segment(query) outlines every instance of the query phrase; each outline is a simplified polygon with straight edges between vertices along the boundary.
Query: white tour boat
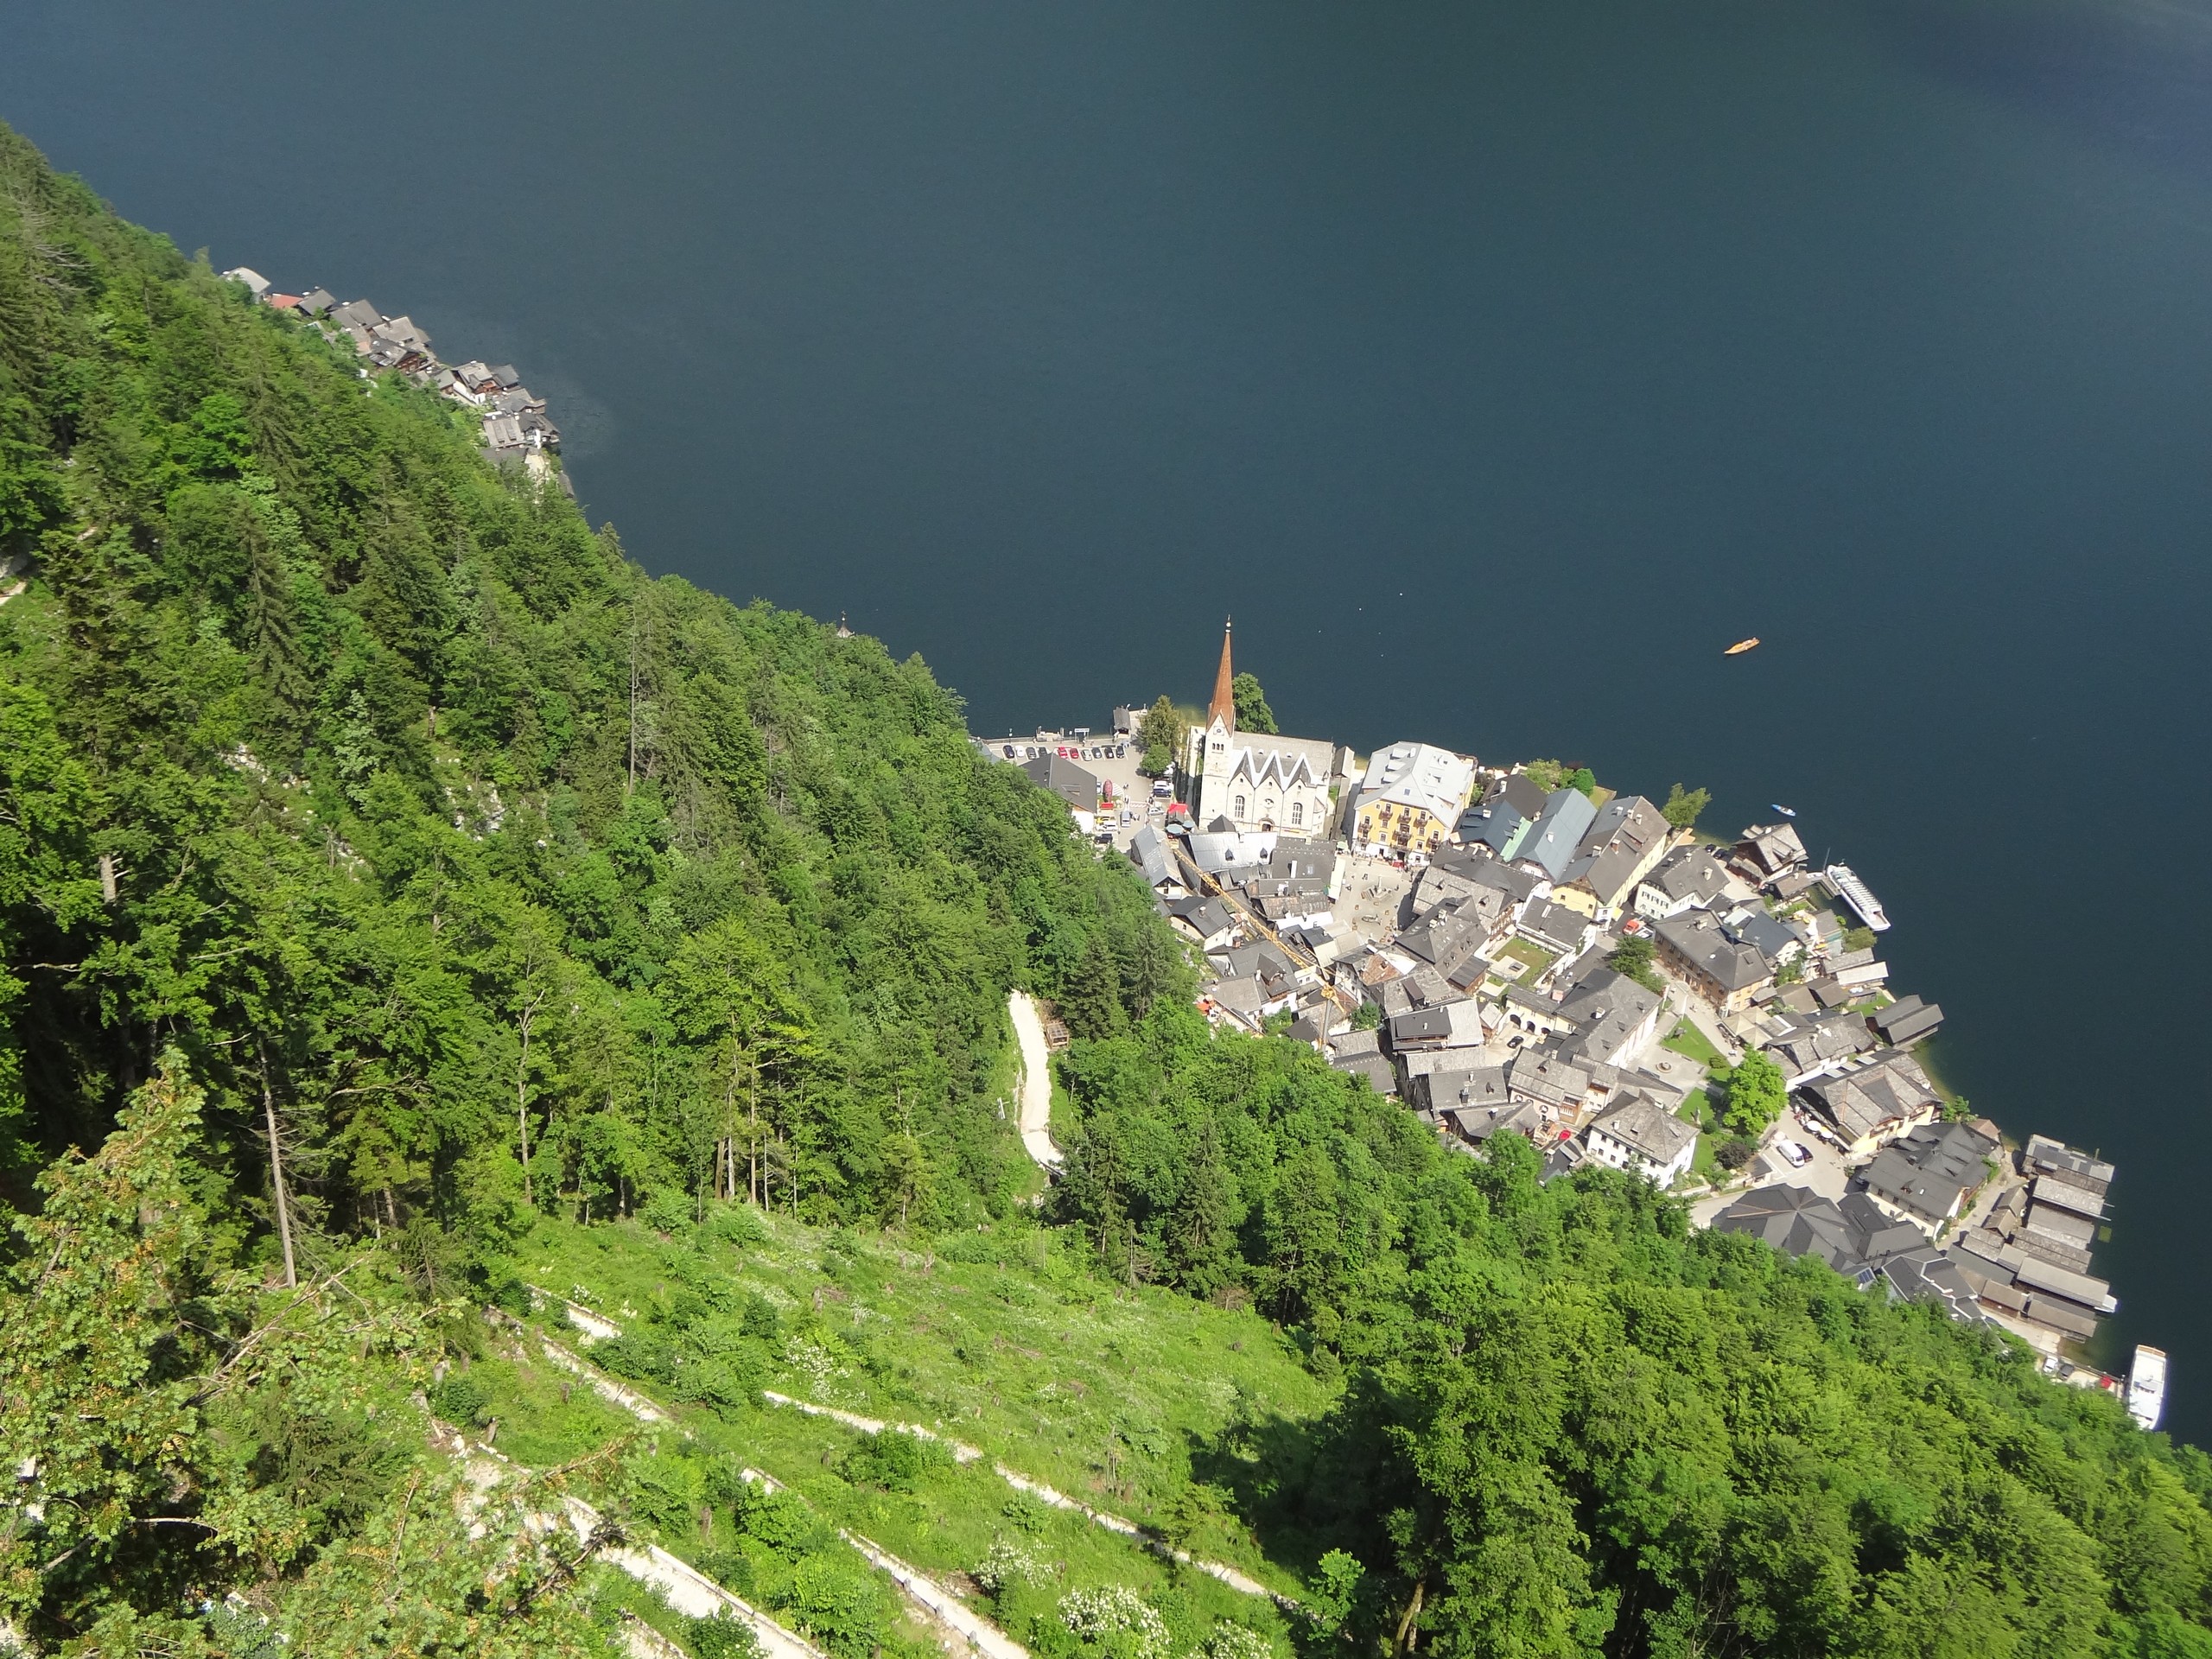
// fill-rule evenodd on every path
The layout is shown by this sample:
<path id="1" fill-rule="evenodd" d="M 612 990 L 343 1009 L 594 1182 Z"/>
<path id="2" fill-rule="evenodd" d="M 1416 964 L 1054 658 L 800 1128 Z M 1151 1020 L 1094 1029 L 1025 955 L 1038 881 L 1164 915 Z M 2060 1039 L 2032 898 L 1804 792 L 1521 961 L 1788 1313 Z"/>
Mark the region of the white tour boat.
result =
<path id="1" fill-rule="evenodd" d="M 2145 1431 L 2156 1428 L 2162 1414 L 2166 1382 L 2168 1357 L 2162 1349 L 2140 1344 L 2135 1350 L 2126 1389 L 2126 1405 L 2131 1414 Z"/>
<path id="2" fill-rule="evenodd" d="M 1859 917 L 1866 926 L 1876 932 L 1885 931 L 1891 925 L 1882 906 L 1866 885 L 1847 865 L 1838 863 L 1827 866 L 1824 873 L 1825 879 Z"/>

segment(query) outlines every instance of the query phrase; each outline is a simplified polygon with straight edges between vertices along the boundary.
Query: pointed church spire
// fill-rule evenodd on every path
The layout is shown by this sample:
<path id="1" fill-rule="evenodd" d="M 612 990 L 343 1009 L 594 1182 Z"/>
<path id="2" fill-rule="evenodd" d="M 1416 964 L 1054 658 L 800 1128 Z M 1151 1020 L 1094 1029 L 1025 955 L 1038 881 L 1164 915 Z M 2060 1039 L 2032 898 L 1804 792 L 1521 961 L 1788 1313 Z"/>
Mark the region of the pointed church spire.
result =
<path id="1" fill-rule="evenodd" d="M 1218 720 L 1232 731 L 1235 728 L 1235 715 L 1230 643 L 1230 622 L 1225 618 L 1224 641 L 1212 699 L 1209 710 L 1209 722 Z"/>

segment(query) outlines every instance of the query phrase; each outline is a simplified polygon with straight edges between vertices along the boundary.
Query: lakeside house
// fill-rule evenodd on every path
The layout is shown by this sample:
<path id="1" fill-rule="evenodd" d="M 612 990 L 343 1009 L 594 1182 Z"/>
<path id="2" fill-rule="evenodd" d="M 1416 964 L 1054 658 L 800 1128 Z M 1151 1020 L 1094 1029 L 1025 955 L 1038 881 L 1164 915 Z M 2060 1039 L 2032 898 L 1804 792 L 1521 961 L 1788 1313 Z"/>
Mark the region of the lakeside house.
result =
<path id="1" fill-rule="evenodd" d="M 1934 1123 L 1942 1110 L 1942 1097 L 1923 1069 L 1902 1051 L 1891 1051 L 1868 1065 L 1815 1078 L 1805 1084 L 1800 1095 L 1828 1128 L 1848 1159 L 1870 1158 L 1887 1144 Z"/>
<path id="2" fill-rule="evenodd" d="M 1582 911 L 1596 919 L 1611 920 L 1630 905 L 1637 889 L 1673 846 L 1675 832 L 1654 804 L 1638 795 L 1617 798 L 1599 810 L 1553 894 L 1554 902 Z"/>
<path id="3" fill-rule="evenodd" d="M 2085 1341 L 2094 1335 L 2099 1319 L 2119 1306 L 2108 1282 L 2092 1273 L 2092 1250 L 2109 1212 L 2109 1189 L 2116 1173 L 2111 1164 L 2039 1135 L 2031 1135 L 2017 1164 L 2022 1184 L 2006 1187 L 1979 1225 L 1961 1230 L 1954 1242 L 1953 1255 L 1975 1287 L 1983 1306 L 2024 1334 L 2049 1332 L 2056 1340 Z"/>
<path id="4" fill-rule="evenodd" d="M 1884 1040 L 1901 1048 L 1909 1047 L 1935 1034 L 1942 1023 L 1942 1013 L 1939 1005 L 1925 1002 L 1916 995 L 1902 998 L 1873 1015 L 1873 1024 Z"/>
<path id="5" fill-rule="evenodd" d="M 1867 1195 L 1887 1213 L 1920 1227 L 1931 1235 L 1958 1217 L 1966 1201 L 1993 1173 L 1989 1163 L 1998 1147 L 1968 1123 L 1922 1124 L 1890 1144 L 1867 1165 L 1861 1178 Z"/>
<path id="6" fill-rule="evenodd" d="M 1547 795 L 1524 772 L 1515 771 L 1495 780 L 1478 804 L 1462 815 L 1457 838 L 1464 844 L 1485 846 L 1498 861 L 1514 860 L 1547 803 Z"/>
<path id="7" fill-rule="evenodd" d="M 1710 908 L 1729 893 L 1731 874 L 1712 853 L 1703 847 L 1684 846 L 1669 852 L 1638 885 L 1633 899 L 1636 914 L 1655 923 L 1692 910 Z"/>
<path id="8" fill-rule="evenodd" d="M 1732 851 L 1730 867 L 1757 888 L 1773 890 L 1804 873 L 1808 855 L 1795 825 L 1786 823 L 1747 827 Z"/>
<path id="9" fill-rule="evenodd" d="M 1424 865 L 1441 851 L 1446 836 L 1456 831 L 1473 787 L 1477 764 L 1472 759 L 1421 742 L 1400 742 L 1376 751 L 1363 775 L 1351 808 L 1351 838 L 1354 849 L 1364 855 Z"/>
<path id="10" fill-rule="evenodd" d="M 530 393 L 512 365 L 491 365 L 474 359 L 454 366 L 442 363 L 433 353 L 429 336 L 407 316 L 386 317 L 365 298 L 341 302 L 320 285 L 298 296 L 276 293 L 259 273 L 240 265 L 223 273 L 260 302 L 301 317 L 334 340 L 345 339 L 376 368 L 405 375 L 443 397 L 483 412 L 482 442 L 493 460 L 523 466 L 543 476 L 551 474 L 569 494 L 575 493 L 564 473 L 554 473 L 545 457 L 561 448 L 561 432 L 547 415 L 545 403 Z"/>
<path id="11" fill-rule="evenodd" d="M 1515 858 L 1523 869 L 1540 874 L 1554 886 L 1564 879 L 1587 831 L 1595 820 L 1598 808 L 1579 790 L 1565 787 L 1549 795 L 1536 819 L 1531 824 Z"/>

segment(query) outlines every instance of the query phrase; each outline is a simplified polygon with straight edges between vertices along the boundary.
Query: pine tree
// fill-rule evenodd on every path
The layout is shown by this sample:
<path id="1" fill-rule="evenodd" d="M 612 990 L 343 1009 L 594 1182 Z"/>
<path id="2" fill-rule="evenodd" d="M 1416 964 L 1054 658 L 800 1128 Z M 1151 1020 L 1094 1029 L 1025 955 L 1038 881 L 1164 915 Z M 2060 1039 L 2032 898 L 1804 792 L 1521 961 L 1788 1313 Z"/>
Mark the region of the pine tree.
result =
<path id="1" fill-rule="evenodd" d="M 1063 1009 L 1071 1032 L 1084 1038 L 1095 1039 L 1110 1035 L 1122 1026 L 1122 1013 L 1120 999 L 1120 977 L 1109 944 L 1101 933 L 1092 933 L 1071 975 L 1063 1001 Z"/>
<path id="2" fill-rule="evenodd" d="M 238 524 L 247 550 L 245 641 L 257 680 L 270 707 L 272 724 L 296 746 L 308 710 L 313 706 L 315 693 L 303 656 L 291 588 L 291 574 L 262 525 L 258 515 L 249 510 L 238 515 Z"/>
<path id="3" fill-rule="evenodd" d="M 1214 1299 L 1236 1281 L 1238 1257 L 1235 1242 L 1236 1200 L 1214 1115 L 1205 1110 L 1168 1226 L 1178 1284 L 1189 1294 L 1205 1299 Z"/>

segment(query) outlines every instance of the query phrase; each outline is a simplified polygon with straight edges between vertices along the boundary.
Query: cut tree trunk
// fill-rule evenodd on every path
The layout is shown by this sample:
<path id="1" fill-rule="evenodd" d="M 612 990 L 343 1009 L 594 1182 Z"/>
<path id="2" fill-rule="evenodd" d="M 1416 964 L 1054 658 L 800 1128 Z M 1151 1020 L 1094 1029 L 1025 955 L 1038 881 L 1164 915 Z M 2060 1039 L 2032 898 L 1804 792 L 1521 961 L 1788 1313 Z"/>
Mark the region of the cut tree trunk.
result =
<path id="1" fill-rule="evenodd" d="M 296 1287 L 296 1270 L 288 1199 L 283 1167 L 280 1140 L 264 1048 L 260 1054 L 259 1068 L 275 1200 L 275 1207 L 284 1263 L 284 1283 L 288 1288 Z"/>

